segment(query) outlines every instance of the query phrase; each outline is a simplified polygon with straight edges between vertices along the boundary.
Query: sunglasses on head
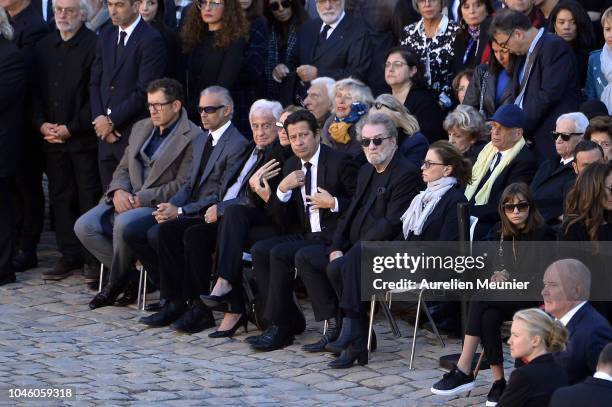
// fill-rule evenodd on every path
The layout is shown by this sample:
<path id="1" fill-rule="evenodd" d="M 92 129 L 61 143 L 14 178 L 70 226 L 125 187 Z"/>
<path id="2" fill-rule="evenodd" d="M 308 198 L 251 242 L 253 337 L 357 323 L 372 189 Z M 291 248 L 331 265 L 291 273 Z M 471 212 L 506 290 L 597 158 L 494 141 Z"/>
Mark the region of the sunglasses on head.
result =
<path id="1" fill-rule="evenodd" d="M 279 2 L 273 2 L 269 4 L 270 9 L 273 11 L 279 11 L 280 8 L 286 9 L 290 7 L 292 3 L 291 0 L 283 0 Z"/>
<path id="2" fill-rule="evenodd" d="M 582 136 L 582 133 L 565 133 L 553 131 L 550 133 L 555 141 L 558 137 L 561 137 L 563 141 L 569 141 L 572 136 Z"/>
<path id="3" fill-rule="evenodd" d="M 504 211 L 507 213 L 511 213 L 515 211 L 516 209 L 520 212 L 526 212 L 529 208 L 529 203 L 525 202 L 520 202 L 516 204 L 511 203 L 507 203 L 503 204 Z"/>
<path id="4" fill-rule="evenodd" d="M 398 112 L 398 110 L 388 105 L 381 102 L 376 102 L 375 101 L 374 106 L 377 110 L 381 110 L 384 107 L 392 111 Z"/>
<path id="5" fill-rule="evenodd" d="M 390 138 L 391 137 L 374 137 L 376 138 L 368 139 L 362 139 L 361 141 L 361 145 L 364 147 L 369 147 L 370 143 L 372 142 L 375 146 L 379 146 L 382 144 L 383 140 Z"/>
<path id="6" fill-rule="evenodd" d="M 218 110 L 226 106 L 224 105 L 221 105 L 217 106 L 203 106 L 205 107 L 199 106 L 198 109 L 199 114 L 205 113 L 208 114 L 216 113 L 217 111 Z"/>

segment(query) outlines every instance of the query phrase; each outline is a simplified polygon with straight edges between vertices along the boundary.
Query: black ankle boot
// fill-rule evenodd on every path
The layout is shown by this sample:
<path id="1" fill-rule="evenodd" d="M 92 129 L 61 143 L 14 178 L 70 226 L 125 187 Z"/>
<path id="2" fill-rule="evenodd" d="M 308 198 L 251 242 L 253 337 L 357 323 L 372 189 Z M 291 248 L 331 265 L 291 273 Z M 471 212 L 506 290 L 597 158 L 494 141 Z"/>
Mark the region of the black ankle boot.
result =
<path id="1" fill-rule="evenodd" d="M 343 349 L 347 348 L 351 341 L 352 341 L 358 336 L 359 336 L 362 330 L 362 323 L 361 319 L 356 319 L 344 317 L 342 320 L 342 325 L 340 333 L 335 341 L 327 344 L 325 347 L 326 350 L 335 353 L 340 353 Z"/>
<path id="2" fill-rule="evenodd" d="M 367 337 L 364 330 L 360 330 L 358 336 L 351 341 L 347 348 L 343 350 L 338 358 L 328 364 L 329 367 L 339 369 L 348 368 L 354 365 L 355 360 L 360 365 L 366 365 L 368 362 Z"/>

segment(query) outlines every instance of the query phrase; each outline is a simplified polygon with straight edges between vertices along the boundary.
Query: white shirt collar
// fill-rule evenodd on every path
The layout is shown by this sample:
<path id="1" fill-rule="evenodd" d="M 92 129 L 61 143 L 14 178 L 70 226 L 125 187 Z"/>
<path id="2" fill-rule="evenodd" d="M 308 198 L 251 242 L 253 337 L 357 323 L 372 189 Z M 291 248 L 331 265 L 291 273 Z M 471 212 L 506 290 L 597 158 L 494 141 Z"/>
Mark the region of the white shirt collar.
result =
<path id="1" fill-rule="evenodd" d="M 605 380 L 612 381 L 612 376 L 604 372 L 602 372 L 598 371 L 594 373 L 593 377 L 596 378 Z"/>
<path id="2" fill-rule="evenodd" d="M 560 161 L 562 165 L 565 165 L 573 161 L 573 159 L 575 158 L 571 157 L 567 159 L 561 159 Z"/>
<path id="3" fill-rule="evenodd" d="M 213 139 L 212 144 L 215 147 L 221 137 L 224 133 L 230 126 L 232 121 L 228 121 L 228 122 L 219 128 L 213 131 L 209 132 Z"/>
<path id="4" fill-rule="evenodd" d="M 449 22 L 449 18 L 444 14 L 442 14 L 442 17 L 440 22 L 437 28 L 436 33 L 432 39 L 441 35 L 445 33 L 447 29 Z M 421 17 L 421 20 L 416 24 L 416 28 L 421 36 L 425 38 L 426 35 L 423 29 L 423 20 Z"/>
<path id="5" fill-rule="evenodd" d="M 586 304 L 586 301 L 583 301 L 577 305 L 565 314 L 563 317 L 559 318 L 559 321 L 566 327 L 573 317 L 582 306 Z"/>
<path id="6" fill-rule="evenodd" d="M 126 36 L 125 38 L 124 45 L 127 45 L 129 39 L 131 35 L 140 21 L 141 20 L 141 16 L 139 14 L 138 16 L 134 22 L 129 26 L 124 29 L 120 27 L 117 28 L 119 28 L 117 42 L 118 44 L 120 36 L 119 33 L 122 31 L 126 32 Z"/>
<path id="7" fill-rule="evenodd" d="M 327 24 L 324 21 L 323 24 L 321 26 L 320 30 L 320 34 L 325 26 L 325 25 L 329 25 L 330 27 L 329 32 L 328 30 L 327 38 L 329 38 L 329 37 L 334 30 L 339 24 L 343 19 L 345 16 L 345 11 L 342 11 L 342 12 L 339 18 L 332 24 Z"/>
<path id="8" fill-rule="evenodd" d="M 318 167 L 318 163 L 320 152 L 320 143 L 315 153 L 308 162 L 310 162 L 314 167 Z M 306 161 L 302 160 L 301 159 L 302 167 L 303 167 Z"/>

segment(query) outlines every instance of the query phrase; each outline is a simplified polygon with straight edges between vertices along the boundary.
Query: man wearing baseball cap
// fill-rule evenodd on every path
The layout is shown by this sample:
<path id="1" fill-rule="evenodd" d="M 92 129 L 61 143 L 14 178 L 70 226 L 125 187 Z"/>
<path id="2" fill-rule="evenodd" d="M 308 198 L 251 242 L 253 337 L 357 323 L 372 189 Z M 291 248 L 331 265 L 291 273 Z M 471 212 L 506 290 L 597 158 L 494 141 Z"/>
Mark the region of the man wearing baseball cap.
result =
<path id="1" fill-rule="evenodd" d="M 524 134 L 527 120 L 523 111 L 519 106 L 512 104 L 500 106 L 491 118 L 492 123 L 491 140 L 483 149 L 479 155 L 472 171 L 473 178 L 471 183 L 466 189 L 465 194 L 470 204 L 471 215 L 478 217 L 478 222 L 476 227 L 475 238 L 484 237 L 499 219 L 497 207 L 503 191 L 510 183 L 521 182 L 530 183 L 538 167 L 535 157 L 526 144 Z"/>

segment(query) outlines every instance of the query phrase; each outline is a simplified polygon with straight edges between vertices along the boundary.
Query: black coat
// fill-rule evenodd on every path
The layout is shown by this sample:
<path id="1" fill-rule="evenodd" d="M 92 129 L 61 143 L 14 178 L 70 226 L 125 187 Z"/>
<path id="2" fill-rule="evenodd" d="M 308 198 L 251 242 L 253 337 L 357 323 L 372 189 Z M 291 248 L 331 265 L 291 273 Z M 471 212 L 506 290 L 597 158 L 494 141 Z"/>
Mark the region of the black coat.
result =
<path id="1" fill-rule="evenodd" d="M 535 151 L 539 159 L 554 159 L 557 155 L 550 132 L 555 129 L 557 118 L 564 113 L 577 111 L 580 101 L 579 82 L 576 58 L 570 46 L 562 39 L 554 34 L 544 33 L 534 50 L 536 54 L 527 83 L 522 106 L 527 118 L 526 137 L 535 143 Z M 519 96 L 519 74 L 526 58 L 524 55 L 519 60 L 514 73 L 514 97 Z"/>
<path id="2" fill-rule="evenodd" d="M 328 209 L 320 210 L 320 221 L 321 231 L 326 240 L 330 241 L 338 223 L 339 218 L 345 214 L 349 206 L 351 198 L 355 193 L 357 168 L 355 161 L 350 155 L 336 151 L 328 146 L 321 144 L 320 149 L 317 173 L 317 186 L 326 190 L 338 200 L 338 212 L 333 212 Z M 280 228 L 290 233 L 307 233 L 305 226 L 306 222 L 305 216 L 306 212 L 304 206 L 300 188 L 294 188 L 288 202 L 282 203 L 276 195 L 276 190 L 273 191 L 268 207 L 275 221 Z M 281 179 L 294 171 L 302 168 L 301 160 L 297 156 L 292 156 L 284 164 Z"/>
<path id="3" fill-rule="evenodd" d="M 569 182 L 572 182 L 576 176 L 572 166 L 572 162 L 564 165 L 557 159 L 542 163 L 538 169 L 530 186 L 534 199 L 537 208 L 547 222 L 557 223 L 555 220 L 564 213 L 565 190 L 564 186 Z"/>
<path id="4" fill-rule="evenodd" d="M 473 69 L 480 64 L 482 57 L 483 51 L 487 48 L 489 40 L 488 30 L 492 20 L 492 16 L 488 16 L 480 23 L 480 30 L 479 41 L 472 46 L 465 62 L 463 61 L 470 38 L 467 27 L 459 31 L 456 36 L 454 46 L 455 52 L 453 62 L 453 67 L 454 75 L 458 74 L 464 70 L 469 68 Z"/>
<path id="5" fill-rule="evenodd" d="M 38 10 L 34 7 L 33 2 L 29 5 L 18 14 L 10 19 L 14 32 L 12 41 L 21 49 L 25 51 L 26 62 L 28 65 L 32 63 L 32 51 L 37 42 L 48 33 L 48 27 Z"/>
<path id="6" fill-rule="evenodd" d="M 22 117 L 24 106 L 26 73 L 23 54 L 16 45 L 0 36 L 0 178 L 9 177 L 15 175 L 17 167 L 17 160 L 19 156 L 21 143 L 20 142 L 22 127 Z"/>
<path id="7" fill-rule="evenodd" d="M 463 104 L 471 106 L 478 110 L 481 110 L 481 97 L 482 99 L 482 109 L 485 113 L 487 118 L 491 117 L 500 106 L 512 102 L 514 86 L 511 78 L 507 83 L 501 96 L 499 103 L 496 102 L 497 75 L 490 72 L 486 64 L 481 64 L 476 67 L 469 85 L 466 92 Z"/>
<path id="8" fill-rule="evenodd" d="M 438 140 L 447 138 L 443 129 L 444 113 L 434 92 L 424 87 L 412 87 L 404 102 L 404 106 L 408 109 L 410 113 L 416 117 L 419 124 L 420 130 L 427 138 L 430 144 Z"/>
<path id="9" fill-rule="evenodd" d="M 513 371 L 506 387 L 497 405 L 500 407 L 538 407 L 547 406 L 550 398 L 554 391 L 564 386 L 568 386 L 568 378 L 564 370 L 555 361 L 551 354 L 545 354 L 535 358 L 531 362 Z"/>
<path id="10" fill-rule="evenodd" d="M 45 122 L 66 125 L 71 136 L 64 144 L 55 144 L 43 142 L 43 148 L 48 151 L 68 151 L 72 152 L 95 149 L 97 145 L 97 139 L 93 129 L 89 93 L 89 83 L 91 66 L 95 57 L 96 35 L 84 26 L 69 41 L 63 41 L 58 31 L 49 34 L 40 41 L 35 48 L 34 58 L 35 82 L 34 90 L 35 94 L 33 123 L 34 131 L 40 135 L 40 126 Z"/>
<path id="11" fill-rule="evenodd" d="M 393 240 L 401 231 L 401 217 L 412 200 L 421 188 L 422 184 L 417 168 L 404 158 L 397 150 L 382 175 L 385 186 L 380 187 L 374 192 L 368 187 L 375 170 L 371 164 L 364 164 L 359 171 L 357 182 L 357 190 L 343 219 L 338 225 L 331 245 L 328 252 L 339 250 L 345 252 L 357 241 L 351 241 L 350 234 L 351 230 L 354 226 L 360 230 L 360 240 L 367 241 L 378 241 Z M 363 215 L 358 217 L 359 212 Z"/>
<path id="12" fill-rule="evenodd" d="M 570 386 L 560 388 L 554 392 L 549 405 L 551 407 L 573 407 L 577 406 L 584 407 L 609 407 L 612 403 L 612 381 L 591 377 L 587 377 L 584 382 Z"/>
<path id="13" fill-rule="evenodd" d="M 469 159 L 472 163 L 473 165 L 477 160 L 477 158 L 479 154 L 487 143 L 486 141 L 482 140 L 478 140 L 473 144 L 472 144 L 468 150 L 463 153 L 463 157 Z"/>

